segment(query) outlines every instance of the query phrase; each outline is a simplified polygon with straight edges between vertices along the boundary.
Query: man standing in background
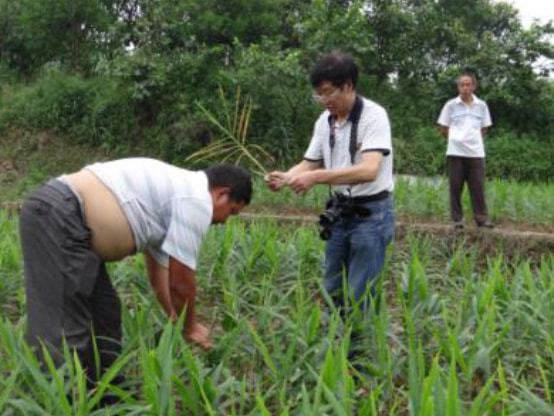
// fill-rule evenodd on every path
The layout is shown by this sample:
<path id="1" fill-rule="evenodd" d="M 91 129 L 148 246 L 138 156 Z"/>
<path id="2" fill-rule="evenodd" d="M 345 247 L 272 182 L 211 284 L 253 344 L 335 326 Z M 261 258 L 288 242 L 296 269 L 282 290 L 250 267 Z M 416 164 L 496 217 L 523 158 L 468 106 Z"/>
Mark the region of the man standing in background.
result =
<path id="1" fill-rule="evenodd" d="M 488 107 L 486 103 L 473 94 L 477 85 L 475 75 L 465 71 L 458 77 L 457 84 L 459 96 L 450 100 L 444 105 L 438 120 L 439 127 L 442 135 L 448 139 L 447 154 L 450 194 L 450 210 L 455 229 L 463 229 L 464 227 L 461 199 L 464 183 L 468 184 L 475 221 L 478 227 L 492 228 L 493 226 L 488 217 L 484 191 L 485 169 L 485 155 L 483 139 L 492 123 Z"/>

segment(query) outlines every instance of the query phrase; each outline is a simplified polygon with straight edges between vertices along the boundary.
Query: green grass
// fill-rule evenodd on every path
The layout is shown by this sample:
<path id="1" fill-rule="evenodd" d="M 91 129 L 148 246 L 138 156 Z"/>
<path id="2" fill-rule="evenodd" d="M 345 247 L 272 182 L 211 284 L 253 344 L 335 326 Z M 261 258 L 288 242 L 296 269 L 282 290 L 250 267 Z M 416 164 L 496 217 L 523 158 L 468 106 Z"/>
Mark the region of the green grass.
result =
<path id="1" fill-rule="evenodd" d="M 486 197 L 489 211 L 492 221 L 499 223 L 517 223 L 554 231 L 554 184 L 550 183 L 545 184 L 523 183 L 495 179 L 487 182 L 486 187 Z M 395 182 L 394 196 L 396 214 L 426 221 L 441 222 L 449 222 L 448 184 L 445 178 L 440 177 L 431 179 L 398 177 Z M 299 210 L 305 210 L 317 212 L 321 211 L 329 194 L 328 187 L 320 186 L 314 188 L 304 195 L 295 195 L 290 189 L 285 189 L 279 192 L 272 192 L 259 180 L 255 185 L 254 201 L 250 210 L 254 211 L 267 210 L 284 213 Z M 472 219 L 469 195 L 466 187 L 463 196 L 463 206 L 467 222 Z"/>
<path id="2" fill-rule="evenodd" d="M 0 165 L 0 203 L 19 201 L 30 191 L 49 178 L 74 171 L 89 163 L 100 160 L 140 155 L 148 156 L 148 151 L 139 147 L 134 148 L 134 154 L 128 154 L 123 149 L 108 151 L 100 147 L 96 148 L 73 142 L 69 137 L 62 136 L 51 131 L 43 131 L 36 133 L 24 130 L 11 129 L 0 133 L 0 163 L 9 162 L 15 168 L 10 170 Z M 516 225 L 554 232 L 554 187 L 553 183 L 524 183 L 494 179 L 486 183 L 486 197 L 491 217 L 494 223 Z M 445 177 L 412 179 L 400 176 L 396 179 L 394 195 L 396 212 L 400 218 L 417 221 L 438 222 L 449 222 L 448 186 Z M 250 210 L 256 212 L 270 211 L 281 213 L 293 213 L 303 211 L 318 212 L 322 210 L 329 192 L 327 186 L 317 186 L 305 195 L 298 196 L 288 189 L 278 192 L 270 192 L 259 178 L 255 182 L 254 199 Z M 463 196 L 463 205 L 467 222 L 471 221 L 471 208 L 467 188 Z"/>
<path id="3" fill-rule="evenodd" d="M 373 309 L 365 321 L 357 314 L 346 321 L 319 299 L 323 246 L 314 227 L 280 227 L 272 222 L 245 223 L 236 218 L 225 227 L 212 228 L 202 249 L 199 270 L 199 315 L 213 328 L 215 344 L 210 352 L 202 352 L 182 341 L 178 328 L 168 324 L 149 289 L 141 257 L 110 265 L 110 272 L 123 301 L 124 352 L 96 391 L 86 392 L 83 371 L 67 350 L 67 365 L 42 371 L 22 340 L 24 296 L 15 220 L 0 216 L 0 298 L 3 312 L 0 322 L 0 414 L 34 414 L 79 415 L 91 414 L 228 415 L 549 415 L 554 412 L 554 255 L 546 254 L 537 262 L 505 257 L 501 251 L 484 258 L 478 246 L 471 247 L 461 238 L 452 248 L 435 239 L 411 235 L 392 247 L 387 263 L 378 313 Z M 121 395 L 121 403 L 105 409 L 93 409 L 106 390 Z M 127 378 L 126 390 L 118 390 L 109 384 L 112 377 L 121 370 Z M 349 334 L 354 327 L 364 334 L 351 346 Z M 348 359 L 350 346 L 358 352 L 356 358 Z"/>
<path id="4" fill-rule="evenodd" d="M 100 147 L 87 146 L 74 142 L 71 138 L 62 136 L 48 130 L 37 132 L 19 129 L 12 129 L 7 131 L 0 131 L 0 164 L 9 163 L 10 169 L 0 166 L 0 203 L 20 201 L 26 194 L 48 179 L 67 173 L 74 172 L 86 164 L 108 159 L 106 150 Z"/>

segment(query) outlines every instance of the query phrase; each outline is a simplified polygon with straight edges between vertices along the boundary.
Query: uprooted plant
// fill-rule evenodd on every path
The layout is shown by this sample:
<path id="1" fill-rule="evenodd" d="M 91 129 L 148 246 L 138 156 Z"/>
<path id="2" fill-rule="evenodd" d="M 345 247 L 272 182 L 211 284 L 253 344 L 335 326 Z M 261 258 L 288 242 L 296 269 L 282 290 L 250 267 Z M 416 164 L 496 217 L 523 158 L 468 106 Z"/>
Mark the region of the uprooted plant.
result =
<path id="1" fill-rule="evenodd" d="M 201 103 L 196 103 L 206 119 L 219 131 L 220 136 L 206 146 L 187 157 L 186 161 L 196 162 L 205 161 L 210 161 L 222 163 L 226 162 L 239 164 L 244 161 L 252 170 L 256 174 L 263 176 L 268 173 L 262 162 L 273 163 L 273 157 L 259 145 L 246 142 L 251 118 L 252 102 L 249 97 L 242 98 L 240 88 L 237 90 L 232 108 L 221 87 L 219 91 L 222 118 L 218 117 Z"/>

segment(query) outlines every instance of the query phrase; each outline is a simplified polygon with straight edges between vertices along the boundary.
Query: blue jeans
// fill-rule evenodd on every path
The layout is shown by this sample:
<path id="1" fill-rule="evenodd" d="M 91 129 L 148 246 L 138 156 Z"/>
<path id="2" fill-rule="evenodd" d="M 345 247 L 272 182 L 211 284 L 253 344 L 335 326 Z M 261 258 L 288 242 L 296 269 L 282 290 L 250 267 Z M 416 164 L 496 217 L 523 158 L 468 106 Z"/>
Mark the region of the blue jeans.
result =
<path id="1" fill-rule="evenodd" d="M 368 289 L 374 294 L 375 279 L 383 268 L 387 246 L 393 239 L 395 223 L 392 195 L 383 200 L 362 204 L 371 210 L 371 215 L 367 217 L 342 217 L 331 227 L 331 236 L 326 245 L 324 288 L 339 306 L 344 298 L 342 291 L 343 277 L 346 273 L 346 280 L 350 298 L 357 302 L 361 300 Z"/>

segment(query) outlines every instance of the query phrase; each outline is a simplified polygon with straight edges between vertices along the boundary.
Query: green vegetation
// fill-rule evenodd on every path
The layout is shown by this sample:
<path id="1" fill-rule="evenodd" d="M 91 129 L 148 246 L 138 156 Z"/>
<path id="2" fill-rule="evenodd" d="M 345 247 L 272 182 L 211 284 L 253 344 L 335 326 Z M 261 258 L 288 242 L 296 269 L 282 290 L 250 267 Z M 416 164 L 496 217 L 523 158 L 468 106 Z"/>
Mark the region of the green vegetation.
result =
<path id="1" fill-rule="evenodd" d="M 33 135 L 23 130 L 13 130 L 10 135 L 0 139 L 0 152 L 7 160 L 14 161 L 13 169 L 0 170 L 0 204 L 20 201 L 25 194 L 49 178 L 79 169 L 85 164 L 114 157 L 114 152 L 74 143 L 47 132 L 40 135 Z M 494 222 L 554 232 L 554 213 L 551 208 L 554 204 L 554 183 L 529 183 L 497 179 L 490 179 L 486 185 L 486 194 L 490 215 Z M 411 221 L 449 222 L 448 199 L 448 186 L 445 177 L 418 178 L 399 175 L 395 182 L 395 209 L 398 216 Z M 295 195 L 290 189 L 286 188 L 277 193 L 269 191 L 259 176 L 255 181 L 255 189 L 253 203 L 248 209 L 253 212 L 268 212 L 276 214 L 293 214 L 320 213 L 329 192 L 326 186 L 315 187 L 305 195 Z M 467 221 L 471 221 L 471 207 L 468 194 L 466 191 L 462 200 Z"/>
<path id="2" fill-rule="evenodd" d="M 490 215 L 494 222 L 517 224 L 531 226 L 552 232 L 554 225 L 554 213 L 551 207 L 554 206 L 554 184 L 523 183 L 495 179 L 487 182 L 486 187 L 486 194 Z M 395 210 L 398 216 L 416 220 L 439 222 L 449 222 L 448 184 L 445 177 L 423 178 L 400 176 L 396 178 L 394 194 L 395 202 Z M 277 193 L 272 192 L 259 180 L 255 185 L 255 198 L 250 209 L 255 212 L 268 211 L 276 214 L 283 213 L 295 214 L 320 212 L 329 193 L 328 188 L 323 186 L 315 187 L 305 195 L 295 195 L 288 187 Z M 462 200 L 467 221 L 471 220 L 471 207 L 468 192 L 465 192 Z"/>
<path id="3" fill-rule="evenodd" d="M 357 315 L 345 322 L 318 297 L 322 246 L 314 228 L 284 228 L 270 222 L 244 223 L 236 219 L 225 227 L 211 229 L 203 248 L 200 265 L 200 313 L 217 335 L 214 349 L 204 354 L 183 343 L 178 330 L 167 323 L 149 290 L 142 260 L 136 257 L 112 266 L 110 271 L 124 303 L 124 354 L 105 377 L 99 389 L 86 393 L 82 369 L 68 351 L 66 366 L 42 372 L 22 340 L 24 298 L 15 220 L 0 218 L 0 299 L 2 307 L 0 326 L 0 413 L 5 414 L 85 415 L 92 411 L 105 392 L 121 395 L 121 402 L 109 408 L 94 410 L 94 414 L 290 415 L 358 415 L 484 415 L 551 414 L 554 410 L 551 381 L 554 377 L 554 258 L 550 253 L 535 263 L 516 258 L 506 258 L 500 251 L 484 256 L 477 246 L 469 249 L 462 238 L 450 249 L 438 240 L 413 236 L 397 242 L 389 257 L 379 310 L 373 310 L 365 322 Z M 352 328 L 363 329 L 363 336 L 353 341 L 356 358 L 347 358 Z M 126 376 L 125 390 L 116 389 L 108 383 L 119 370 Z"/>
<path id="4" fill-rule="evenodd" d="M 493 128 L 492 133 L 485 138 L 487 176 L 493 178 L 524 181 L 543 182 L 550 182 L 554 166 L 554 147 L 549 140 L 542 142 L 527 134 L 518 134 Z M 402 139 L 395 139 L 393 143 L 395 171 L 401 173 L 409 173 L 413 175 L 428 176 L 440 175 L 446 173 L 446 139 L 441 136 L 436 128 L 429 126 L 416 129 L 414 133 Z"/>
<path id="5" fill-rule="evenodd" d="M 528 181 L 548 181 L 554 168 L 552 137 L 554 126 L 554 85 L 549 79 L 554 49 L 547 37 L 554 32 L 552 25 L 536 25 L 524 30 L 512 5 L 491 0 L 420 1 L 404 0 L 309 1 L 283 0 L 203 0 L 116 0 L 52 0 L 46 10 L 41 0 L 0 1 L 0 136 L 13 128 L 29 129 L 32 133 L 45 129 L 70 137 L 72 141 L 134 155 L 138 148 L 176 164 L 214 139 L 225 138 L 225 133 L 211 122 L 209 114 L 221 121 L 224 110 L 217 94 L 220 86 L 230 98 L 239 88 L 251 107 L 249 144 L 263 146 L 281 167 L 299 159 L 310 137 L 314 120 L 320 109 L 310 98 L 312 90 L 306 77 L 317 55 L 338 48 L 353 54 L 361 68 L 358 91 L 384 105 L 390 113 L 397 150 L 397 172 L 430 176 L 441 173 L 444 165 L 444 142 L 433 129 L 442 104 L 456 94 L 454 78 L 464 68 L 476 70 L 479 80 L 478 94 L 489 103 L 495 126 L 488 141 L 490 175 Z"/>
<path id="6" fill-rule="evenodd" d="M 86 164 L 96 161 L 108 159 L 115 152 L 107 152 L 104 148 L 76 143 L 66 136 L 60 136 L 49 130 L 44 130 L 39 133 L 33 133 L 25 129 L 13 129 L 0 137 L 0 188 L 0 203 L 17 202 L 21 200 L 25 194 L 50 178 L 76 171 Z"/>
<path id="7" fill-rule="evenodd" d="M 479 79 L 478 95 L 488 101 L 495 125 L 487 139 L 487 199 L 492 220 L 520 227 L 554 232 L 554 142 L 554 85 L 549 78 L 554 49 L 548 38 L 554 31 L 552 24 L 523 28 L 512 5 L 492 0 L 357 0 L 353 1 L 239 0 L 50 0 L 47 8 L 41 0 L 0 1 L 0 202 L 16 201 L 42 181 L 97 160 L 126 156 L 153 156 L 188 168 L 199 167 L 213 156 L 235 158 L 238 147 L 259 173 L 300 160 L 320 108 L 313 102 L 307 75 L 317 55 L 338 48 L 353 54 L 361 68 L 358 91 L 388 108 L 393 127 L 396 173 L 420 175 L 422 180 L 399 175 L 395 191 L 396 212 L 401 220 L 448 222 L 447 186 L 443 177 L 445 142 L 433 127 L 442 104 L 456 94 L 454 80 L 461 69 L 475 69 Z M 214 329 L 214 348 L 206 353 L 182 341 L 179 325 L 170 325 L 150 291 L 141 256 L 109 266 L 123 303 L 124 352 L 95 390 L 88 391 L 79 361 L 67 350 L 65 365 L 56 370 L 50 362 L 42 369 L 23 340 L 25 297 L 16 219 L 0 209 L 0 415 L 150 414 L 155 415 L 442 415 L 552 415 L 554 409 L 554 256 L 537 245 L 532 253 L 509 251 L 501 244 L 477 245 L 462 234 L 443 239 L 408 234 L 391 247 L 379 297 L 365 320 L 356 310 L 345 322 L 323 296 L 320 288 L 323 248 L 314 226 L 283 226 L 265 219 L 244 223 L 240 218 L 210 231 L 199 261 L 199 315 Z M 288 190 L 272 194 L 257 177 L 253 212 L 319 213 L 328 193 L 324 186 L 298 197 Z M 104 394 L 116 394 L 121 402 L 108 408 L 97 407 Z M 110 384 L 118 372 L 127 380 L 121 388 Z M 468 193 L 463 205 L 470 220 Z M 200 164 L 191 166 L 191 154 Z"/>

